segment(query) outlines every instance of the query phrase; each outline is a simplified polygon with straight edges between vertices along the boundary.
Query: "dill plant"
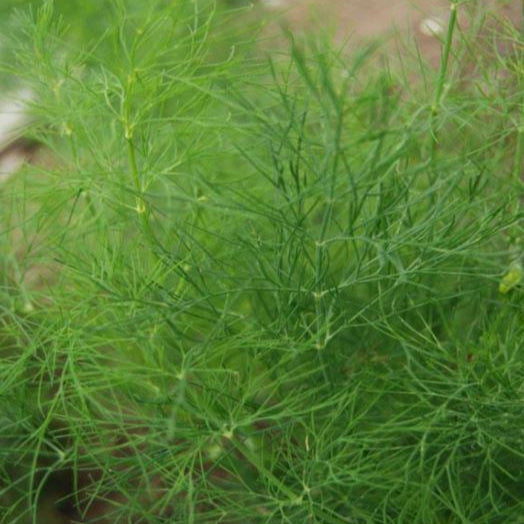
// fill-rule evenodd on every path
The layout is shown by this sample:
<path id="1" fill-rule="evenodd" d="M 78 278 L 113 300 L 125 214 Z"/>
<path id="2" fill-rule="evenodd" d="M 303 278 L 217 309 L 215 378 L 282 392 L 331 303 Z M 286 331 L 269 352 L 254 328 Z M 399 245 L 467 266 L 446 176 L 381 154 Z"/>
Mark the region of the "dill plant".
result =
<path id="1" fill-rule="evenodd" d="M 515 523 L 524 517 L 522 292 L 518 282 L 501 295 L 500 281 L 521 255 L 522 226 L 519 134 L 522 126 L 522 37 L 515 29 L 505 28 L 512 49 L 490 56 L 475 70 L 470 39 L 450 24 L 441 72 L 423 71 L 430 82 L 407 90 L 400 73 L 374 65 L 366 48 L 350 57 L 326 44 L 290 39 L 290 54 L 275 54 L 269 62 L 229 28 L 235 19 L 208 2 L 104 2 L 90 31 L 81 26 L 81 2 L 47 3 L 37 10 L 19 12 L 10 28 L 12 60 L 2 70 L 17 74 L 37 95 L 30 135 L 42 143 L 43 157 L 0 188 L 1 249 L 0 516 L 4 523 L 45 523 L 43 507 L 52 482 L 68 474 L 72 488 L 55 502 L 80 522 L 206 523 Z"/>

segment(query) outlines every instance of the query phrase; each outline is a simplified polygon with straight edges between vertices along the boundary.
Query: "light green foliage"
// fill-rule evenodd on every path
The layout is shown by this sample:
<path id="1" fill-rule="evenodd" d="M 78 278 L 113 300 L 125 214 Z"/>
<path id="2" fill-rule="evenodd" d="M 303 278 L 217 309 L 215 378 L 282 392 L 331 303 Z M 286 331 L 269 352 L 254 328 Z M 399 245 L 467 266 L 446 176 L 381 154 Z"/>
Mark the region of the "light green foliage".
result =
<path id="1" fill-rule="evenodd" d="M 439 74 L 425 70 L 436 89 L 419 86 L 409 98 L 401 76 L 373 64 L 371 48 L 349 57 L 327 45 L 290 40 L 290 53 L 267 60 L 227 35 L 234 19 L 209 1 L 61 2 L 17 15 L 10 26 L 12 60 L 3 67 L 35 92 L 33 137 L 42 143 L 42 158 L 0 188 L 0 522 L 46 524 L 43 509 L 52 481 L 66 471 L 73 477 L 69 501 L 80 521 L 127 523 L 372 523 L 419 524 L 521 522 L 524 509 L 522 293 L 499 294 L 501 272 L 522 232 L 521 183 L 513 174 L 517 125 L 508 128 L 508 116 L 518 120 L 523 72 L 514 54 L 491 57 L 482 67 L 496 102 L 487 99 L 475 70 L 470 81 L 455 82 L 460 54 L 449 44 L 450 60 Z M 522 42 L 514 31 L 515 53 L 522 53 Z M 98 22 L 83 25 L 84 15 Z"/>
<path id="2" fill-rule="evenodd" d="M 510 266 L 508 270 L 503 277 L 499 285 L 499 289 L 500 293 L 505 294 L 510 291 L 521 283 L 523 278 L 523 270 L 521 262 L 513 262 Z"/>

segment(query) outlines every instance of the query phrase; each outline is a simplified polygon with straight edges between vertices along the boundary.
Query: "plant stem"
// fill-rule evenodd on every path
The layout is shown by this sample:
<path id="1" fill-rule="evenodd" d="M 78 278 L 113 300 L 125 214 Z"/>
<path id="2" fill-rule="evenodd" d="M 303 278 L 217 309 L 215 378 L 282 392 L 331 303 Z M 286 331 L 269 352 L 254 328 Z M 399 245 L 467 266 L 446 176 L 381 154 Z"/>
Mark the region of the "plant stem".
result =
<path id="1" fill-rule="evenodd" d="M 520 124 L 517 130 L 516 146 L 515 153 L 515 157 L 513 169 L 513 174 L 514 180 L 518 181 L 523 173 L 524 171 L 524 113 L 521 113 L 520 118 Z"/>
<path id="2" fill-rule="evenodd" d="M 448 68 L 449 58 L 454 32 L 457 20 L 457 12 L 458 0 L 451 0 L 450 13 L 446 38 L 441 58 L 436 90 L 431 112 L 431 135 L 432 139 L 431 148 L 431 163 L 434 159 L 438 141 L 437 122 L 442 101 Z"/>
<path id="3" fill-rule="evenodd" d="M 127 137 L 128 151 L 128 159 L 133 179 L 135 190 L 137 194 L 136 199 L 136 210 L 140 217 L 144 232 L 148 240 L 154 245 L 158 244 L 158 242 L 151 227 L 148 216 L 148 210 L 143 197 L 143 193 L 135 150 L 132 137 Z"/>
<path id="4" fill-rule="evenodd" d="M 521 11 L 521 36 L 524 37 L 524 0 L 522 0 Z"/>
<path id="5" fill-rule="evenodd" d="M 518 181 L 524 173 L 524 109 L 521 108 L 517 130 L 515 153 L 513 169 L 513 177 L 515 181 Z M 521 15 L 520 34 L 521 38 L 524 38 L 524 0 L 523 0 L 521 7 Z M 519 92 L 522 92 L 522 86 L 520 81 L 519 84 Z"/>

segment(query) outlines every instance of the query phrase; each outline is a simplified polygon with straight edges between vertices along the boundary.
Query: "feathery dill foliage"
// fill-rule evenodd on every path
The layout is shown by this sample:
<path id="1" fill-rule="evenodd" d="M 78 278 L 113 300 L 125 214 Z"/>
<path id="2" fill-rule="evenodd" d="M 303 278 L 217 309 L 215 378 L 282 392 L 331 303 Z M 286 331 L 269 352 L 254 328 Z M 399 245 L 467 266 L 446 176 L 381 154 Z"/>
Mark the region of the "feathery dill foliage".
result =
<path id="1" fill-rule="evenodd" d="M 0 250 L 0 523 L 46 523 L 43 510 L 50 485 L 67 472 L 73 488 L 62 504 L 80 521 L 151 523 L 519 523 L 524 519 L 523 384 L 523 301 L 518 285 L 503 295 L 498 288 L 505 271 L 522 256 L 521 184 L 524 68 L 522 39 L 515 30 L 505 29 L 510 49 L 473 64 L 474 44 L 463 34 L 438 74 L 425 69 L 427 84 L 407 89 L 398 74 L 372 65 L 365 50 L 348 57 L 324 44 L 304 46 L 292 40 L 290 56 L 276 55 L 269 64 L 227 35 L 234 18 L 201 1 L 68 2 L 20 13 L 10 30 L 13 59 L 5 68 L 16 72 L 37 96 L 31 135 L 44 145 L 43 159 L 0 187 Z M 97 25 L 81 24 L 87 8 Z"/>

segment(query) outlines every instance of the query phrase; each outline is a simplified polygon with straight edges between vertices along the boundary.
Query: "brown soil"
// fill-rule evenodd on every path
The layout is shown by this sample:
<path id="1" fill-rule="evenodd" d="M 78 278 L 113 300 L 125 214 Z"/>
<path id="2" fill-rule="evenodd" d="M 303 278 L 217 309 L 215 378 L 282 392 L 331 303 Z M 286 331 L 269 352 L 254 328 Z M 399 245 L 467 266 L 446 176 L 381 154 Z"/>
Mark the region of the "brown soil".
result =
<path id="1" fill-rule="evenodd" d="M 397 37 L 388 39 L 392 43 L 399 40 L 405 41 L 406 37 L 413 36 L 426 59 L 435 64 L 439 60 L 442 38 L 445 32 L 450 5 L 450 0 L 259 0 L 263 10 L 276 16 L 278 22 L 289 24 L 293 29 L 322 30 L 329 28 L 338 43 L 366 42 L 378 38 Z M 510 20 L 515 24 L 520 25 L 522 21 L 522 2 L 518 0 L 474 0 L 463 4 L 459 12 L 459 24 L 466 27 L 475 12 L 485 11 L 486 6 L 494 16 Z M 442 31 L 439 35 L 431 31 L 435 29 Z"/>

